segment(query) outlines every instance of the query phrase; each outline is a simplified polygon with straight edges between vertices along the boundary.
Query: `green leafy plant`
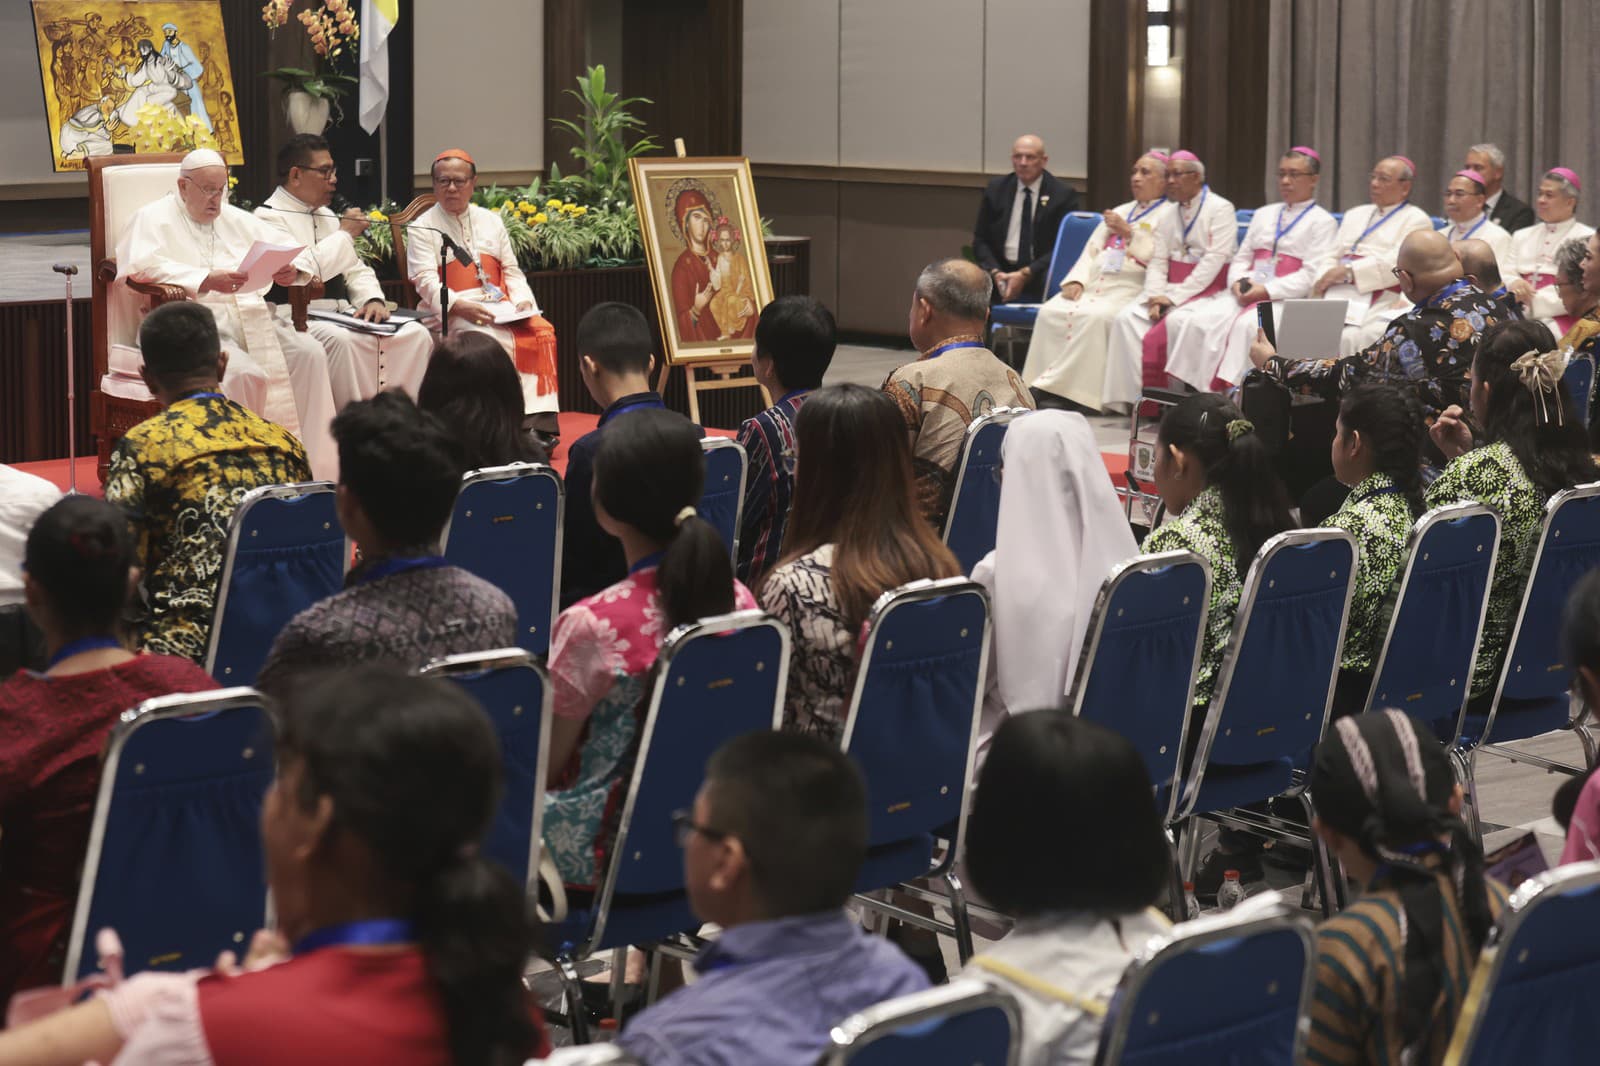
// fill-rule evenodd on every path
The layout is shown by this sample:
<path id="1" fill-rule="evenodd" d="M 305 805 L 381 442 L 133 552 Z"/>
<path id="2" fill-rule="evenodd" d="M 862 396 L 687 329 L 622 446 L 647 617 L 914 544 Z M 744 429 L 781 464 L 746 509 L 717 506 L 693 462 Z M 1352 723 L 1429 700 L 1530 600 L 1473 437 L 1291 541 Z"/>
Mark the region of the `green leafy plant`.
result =
<path id="1" fill-rule="evenodd" d="M 562 178 L 556 164 L 551 165 L 551 181 L 567 181 L 579 202 L 598 206 L 610 202 L 631 202 L 632 194 L 628 166 L 629 159 L 660 150 L 660 145 L 644 131 L 646 123 L 628 109 L 633 105 L 654 103 L 646 97 L 622 97 L 607 89 L 604 65 L 595 65 L 577 80 L 578 88 L 564 91 L 578 101 L 582 109 L 581 121 L 554 119 L 554 125 L 572 134 L 578 142 L 569 152 L 583 167 L 578 173 Z"/>
<path id="2" fill-rule="evenodd" d="M 302 68 L 284 67 L 268 71 L 264 75 L 284 82 L 284 92 L 301 91 L 318 98 L 327 99 L 336 103 L 342 95 L 349 92 L 358 85 L 358 79 L 347 75 L 316 72 Z"/>

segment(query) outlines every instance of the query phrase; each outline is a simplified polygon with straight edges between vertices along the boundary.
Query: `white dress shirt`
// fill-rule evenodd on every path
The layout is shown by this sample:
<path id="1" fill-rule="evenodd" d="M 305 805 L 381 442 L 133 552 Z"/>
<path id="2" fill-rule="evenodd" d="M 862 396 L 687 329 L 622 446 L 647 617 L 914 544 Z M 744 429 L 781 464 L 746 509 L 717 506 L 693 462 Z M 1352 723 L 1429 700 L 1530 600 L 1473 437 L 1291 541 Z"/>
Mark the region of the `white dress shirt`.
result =
<path id="1" fill-rule="evenodd" d="M 1042 174 L 1029 185 L 1025 185 L 1019 181 L 1008 226 L 1004 252 L 1007 260 L 1016 264 L 1020 250 L 1021 224 L 1024 190 L 1030 190 L 1032 194 L 1032 218 L 1037 218 L 1039 207 L 1039 192 L 1042 181 Z M 1039 252 L 1036 241 L 1032 251 L 1036 257 Z"/>
<path id="2" fill-rule="evenodd" d="M 0 463 L 0 606 L 23 603 L 23 584 L 22 567 L 26 539 L 33 524 L 42 513 L 60 499 L 61 493 L 53 483 Z"/>

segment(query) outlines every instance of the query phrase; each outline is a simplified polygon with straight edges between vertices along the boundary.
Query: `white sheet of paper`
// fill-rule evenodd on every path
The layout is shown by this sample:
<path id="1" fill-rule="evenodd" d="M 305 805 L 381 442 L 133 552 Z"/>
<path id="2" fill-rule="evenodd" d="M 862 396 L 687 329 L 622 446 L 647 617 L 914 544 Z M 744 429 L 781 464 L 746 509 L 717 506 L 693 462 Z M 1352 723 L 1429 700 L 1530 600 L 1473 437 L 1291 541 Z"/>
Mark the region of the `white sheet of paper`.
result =
<path id="1" fill-rule="evenodd" d="M 1324 294 L 1327 299 L 1344 299 L 1348 303 L 1345 320 L 1346 325 L 1361 325 L 1372 303 L 1372 294 L 1361 294 L 1353 284 L 1338 284 L 1329 287 Z"/>
<path id="2" fill-rule="evenodd" d="M 515 304 L 508 300 L 490 302 L 484 300 L 482 290 L 478 289 L 464 291 L 451 289 L 450 294 L 451 305 L 465 301 L 474 302 L 493 313 L 493 324 L 511 324 L 529 319 L 536 313 L 532 310 L 518 310 Z"/>
<path id="3" fill-rule="evenodd" d="M 241 288 L 241 292 L 267 288 L 273 283 L 273 276 L 285 266 L 289 264 L 304 250 L 304 246 L 278 245 L 259 240 L 254 242 L 241 261 L 237 271 L 248 275 L 248 279 Z"/>

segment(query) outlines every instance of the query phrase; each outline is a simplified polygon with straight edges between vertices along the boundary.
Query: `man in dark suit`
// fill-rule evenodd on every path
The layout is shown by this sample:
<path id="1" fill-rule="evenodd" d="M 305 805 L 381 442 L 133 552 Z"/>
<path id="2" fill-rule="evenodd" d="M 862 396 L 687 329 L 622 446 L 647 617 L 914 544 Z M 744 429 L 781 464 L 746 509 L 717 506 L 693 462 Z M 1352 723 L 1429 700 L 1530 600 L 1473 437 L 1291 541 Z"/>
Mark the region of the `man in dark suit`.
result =
<path id="1" fill-rule="evenodd" d="M 1466 167 L 1478 170 L 1484 177 L 1486 194 L 1485 211 L 1493 222 L 1509 233 L 1534 225 L 1536 220 L 1534 211 L 1527 203 L 1515 197 L 1503 188 L 1505 157 L 1503 151 L 1495 144 L 1485 143 L 1472 146 L 1466 154 Z"/>
<path id="2" fill-rule="evenodd" d="M 1058 229 L 1065 216 L 1079 205 L 1076 191 L 1047 171 L 1048 156 L 1043 141 L 1036 135 L 1018 137 L 1012 148 L 1013 173 L 992 179 L 986 188 L 975 225 L 973 247 L 977 262 L 994 280 L 993 301 L 1041 302 Z"/>

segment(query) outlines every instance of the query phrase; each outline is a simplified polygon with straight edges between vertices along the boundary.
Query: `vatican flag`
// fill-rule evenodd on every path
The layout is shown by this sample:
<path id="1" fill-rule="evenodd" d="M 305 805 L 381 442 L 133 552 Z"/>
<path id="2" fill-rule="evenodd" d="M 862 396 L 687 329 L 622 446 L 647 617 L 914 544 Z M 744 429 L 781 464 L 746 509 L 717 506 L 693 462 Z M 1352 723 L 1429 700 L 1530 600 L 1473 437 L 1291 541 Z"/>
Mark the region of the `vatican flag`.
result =
<path id="1" fill-rule="evenodd" d="M 359 59 L 360 63 L 359 114 L 360 125 L 370 134 L 376 132 L 384 116 L 389 96 L 389 60 L 387 38 L 398 20 L 398 0 L 361 0 Z"/>

